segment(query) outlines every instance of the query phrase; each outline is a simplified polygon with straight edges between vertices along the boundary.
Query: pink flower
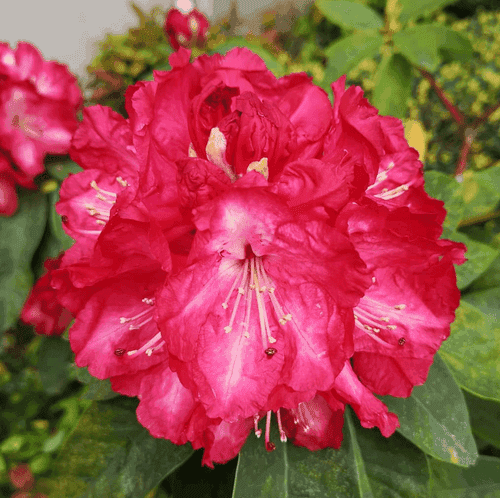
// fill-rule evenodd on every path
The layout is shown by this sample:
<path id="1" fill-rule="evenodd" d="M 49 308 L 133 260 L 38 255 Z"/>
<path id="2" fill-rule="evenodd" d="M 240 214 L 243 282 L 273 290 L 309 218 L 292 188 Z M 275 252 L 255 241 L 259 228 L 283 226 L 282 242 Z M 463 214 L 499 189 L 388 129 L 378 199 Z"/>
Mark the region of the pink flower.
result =
<path id="1" fill-rule="evenodd" d="M 19 490 L 28 491 L 33 488 L 34 482 L 34 477 L 28 465 L 26 464 L 19 464 L 9 470 L 9 478 L 12 485 Z"/>
<path id="2" fill-rule="evenodd" d="M 9 198 L 13 198 L 12 181 L 29 188 L 34 188 L 33 178 L 44 171 L 43 161 L 46 154 L 63 154 L 67 153 L 72 135 L 77 126 L 76 113 L 82 104 L 82 95 L 75 78 L 69 72 L 66 67 L 55 62 L 44 60 L 36 48 L 26 42 L 20 42 L 15 50 L 11 49 L 7 43 L 0 43 L 0 150 L 16 165 L 11 170 L 9 188 L 4 174 L 2 185 L 2 192 L 9 192 Z M 10 200 L 3 212 L 12 211 L 13 204 Z"/>
<path id="3" fill-rule="evenodd" d="M 206 40 L 206 34 L 210 25 L 207 19 L 202 13 L 195 9 L 191 10 L 188 14 L 174 8 L 169 10 L 165 20 L 164 30 L 172 47 L 177 51 L 181 46 L 184 47 L 202 46 Z"/>
<path id="4" fill-rule="evenodd" d="M 334 83 L 335 104 L 332 108 L 326 94 L 301 73 L 276 79 L 257 56 L 242 48 L 231 51 L 225 56 L 201 57 L 189 64 L 189 52 L 182 48 L 171 57 L 172 72 L 155 72 L 155 82 L 140 82 L 127 90 L 128 121 L 101 107 L 89 108 L 73 141 L 71 154 L 86 170 L 65 180 L 57 209 L 75 243 L 52 278 L 59 300 L 77 316 L 69 337 L 78 363 L 100 379 L 109 377 L 116 392 L 139 397 L 138 419 L 155 436 L 205 449 L 203 464 L 226 461 L 236 455 L 252 430 L 262 435 L 261 420 L 265 418 L 265 448 L 274 449 L 269 433 L 274 411 L 282 442 L 288 438 L 313 450 L 341 445 L 344 407 L 349 403 L 365 427 L 377 427 L 388 438 L 398 426 L 398 420 L 373 393 L 405 397 L 426 378 L 433 356 L 448 333 L 459 298 L 453 265 L 463 262 L 463 245 L 439 239 L 445 212 L 441 203 L 425 195 L 421 163 L 405 141 L 400 121 L 379 115 L 356 88 L 344 90 L 345 77 Z"/>
<path id="5" fill-rule="evenodd" d="M 70 323 L 72 319 L 71 313 L 60 304 L 56 298 L 56 291 L 51 287 L 50 283 L 53 271 L 59 267 L 61 258 L 53 259 L 48 258 L 44 264 L 47 273 L 40 277 L 31 290 L 21 312 L 21 318 L 25 323 L 33 325 L 37 334 L 50 335 L 58 335 L 62 334 Z"/>

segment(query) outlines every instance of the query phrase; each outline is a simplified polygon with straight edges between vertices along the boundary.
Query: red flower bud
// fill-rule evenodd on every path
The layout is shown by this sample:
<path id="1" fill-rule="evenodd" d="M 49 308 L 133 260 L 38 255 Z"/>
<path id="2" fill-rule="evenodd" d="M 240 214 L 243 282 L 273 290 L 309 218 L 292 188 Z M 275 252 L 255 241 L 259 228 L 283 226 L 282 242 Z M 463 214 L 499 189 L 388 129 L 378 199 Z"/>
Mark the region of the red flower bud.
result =
<path id="1" fill-rule="evenodd" d="M 177 50 L 181 47 L 191 47 L 195 45 L 201 47 L 204 43 L 206 39 L 206 34 L 209 27 L 209 23 L 207 19 L 202 13 L 195 9 L 186 14 L 177 9 L 170 9 L 166 17 L 164 28 L 167 37 L 172 47 Z"/>
<path id="2" fill-rule="evenodd" d="M 26 464 L 21 464 L 9 470 L 9 478 L 13 486 L 18 489 L 26 491 L 31 489 L 34 484 L 34 478 L 28 465 Z"/>

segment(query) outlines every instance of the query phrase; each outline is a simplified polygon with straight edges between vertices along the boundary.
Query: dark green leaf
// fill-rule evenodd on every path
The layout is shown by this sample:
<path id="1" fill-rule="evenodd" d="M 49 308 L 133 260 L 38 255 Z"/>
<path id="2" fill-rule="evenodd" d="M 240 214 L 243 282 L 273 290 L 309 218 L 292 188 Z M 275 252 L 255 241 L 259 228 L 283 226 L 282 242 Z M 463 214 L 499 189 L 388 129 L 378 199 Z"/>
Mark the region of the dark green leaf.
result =
<path id="1" fill-rule="evenodd" d="M 490 317 L 463 299 L 456 313 L 456 318 L 451 327 L 451 335 L 441 346 L 440 355 L 446 362 L 458 384 L 463 388 L 474 394 L 483 398 L 500 401 L 500 325 L 494 318 Z"/>
<path id="2" fill-rule="evenodd" d="M 373 105 L 378 108 L 381 115 L 389 115 L 401 118 L 405 116 L 408 102 L 411 92 L 411 86 L 412 70 L 410 64 L 404 57 L 399 54 L 395 54 L 383 59 L 376 74 L 376 82 L 373 91 Z"/>
<path id="3" fill-rule="evenodd" d="M 472 46 L 468 39 L 467 39 L 457 32 L 441 25 L 437 25 L 421 24 L 407 28 L 404 30 L 394 34 L 393 39 L 394 44 L 398 51 L 402 53 L 410 62 L 429 71 L 435 71 L 441 61 L 443 55 L 448 58 L 451 56 L 455 59 L 466 60 L 472 56 Z"/>
<path id="4" fill-rule="evenodd" d="M 51 233 L 57 240 L 60 246 L 60 251 L 64 251 L 70 248 L 74 244 L 74 240 L 69 236 L 67 235 L 62 226 L 61 216 L 57 212 L 55 208 L 55 204 L 59 201 L 59 191 L 55 191 L 50 194 L 49 198 L 50 202 L 49 209 L 49 224 Z"/>
<path id="5" fill-rule="evenodd" d="M 488 272 L 485 273 L 472 283 L 471 290 L 476 291 L 485 290 L 493 288 L 500 287 L 500 257 L 497 257 L 492 263 L 489 268 Z"/>
<path id="6" fill-rule="evenodd" d="M 276 450 L 270 453 L 266 452 L 263 441 L 251 434 L 240 454 L 236 475 L 233 498 L 262 497 L 285 498 L 324 498 L 421 497 L 428 496 L 427 489 L 429 476 L 424 455 L 402 437 L 397 434 L 388 439 L 381 436 L 378 430 L 366 430 L 351 422 L 349 411 L 346 411 L 346 419 L 344 429 L 344 439 L 339 450 L 330 449 L 311 451 L 294 445 L 290 442 L 280 443 L 277 431 L 271 430 L 271 438 L 276 444 Z"/>
<path id="7" fill-rule="evenodd" d="M 387 396 L 382 398 L 390 410 L 397 414 L 401 425 L 399 432 L 425 452 L 435 458 L 464 466 L 472 465 L 478 456 L 476 447 L 469 423 L 468 410 L 462 393 L 443 360 L 437 354 L 424 385 L 415 387 L 410 398 L 404 399 Z"/>
<path id="8" fill-rule="evenodd" d="M 435 460 L 429 458 L 429 465 L 431 472 L 432 496 L 436 498 L 496 498 L 500 497 L 500 459 L 486 456 L 480 456 L 476 464 L 472 467 L 464 469 L 456 466 Z"/>
<path id="9" fill-rule="evenodd" d="M 81 399 L 94 400 L 106 400 L 114 398 L 120 395 L 113 391 L 111 387 L 111 383 L 109 379 L 100 380 L 92 377 L 92 380 L 88 383 L 81 396 Z"/>
<path id="10" fill-rule="evenodd" d="M 402 10 L 400 14 L 399 19 L 403 24 L 410 20 L 424 15 L 425 14 L 431 13 L 445 6 L 454 2 L 456 0 L 399 0 Z"/>
<path id="11" fill-rule="evenodd" d="M 46 393 L 53 395 L 61 393 L 68 383 L 72 359 L 73 355 L 68 341 L 60 337 L 43 337 L 38 353 L 38 357 L 37 368 L 40 374 L 41 382 Z"/>
<path id="12" fill-rule="evenodd" d="M 468 260 L 461 265 L 456 267 L 457 279 L 457 285 L 460 289 L 464 289 L 485 272 L 497 257 L 499 255 L 499 251 L 488 245 L 476 241 L 468 237 L 464 234 L 460 232 L 447 233 L 444 235 L 454 241 L 465 243 L 467 250 L 465 256 Z"/>
<path id="13" fill-rule="evenodd" d="M 23 190 L 19 192 L 19 209 L 12 217 L 0 217 L 0 333 L 12 326 L 15 322 L 33 283 L 33 275 L 30 267 L 33 256 L 44 233 L 47 213 L 47 204 L 46 197 L 38 192 Z"/>
<path id="14" fill-rule="evenodd" d="M 383 38 L 381 34 L 377 32 L 372 33 L 366 32 L 359 32 L 336 41 L 325 49 L 325 54 L 328 60 L 325 77 L 327 81 L 334 81 L 346 73 L 364 59 L 375 55 L 378 51 L 383 42 Z"/>
<path id="15" fill-rule="evenodd" d="M 193 452 L 191 445 L 177 446 L 166 440 L 153 438 L 137 421 L 134 408 L 136 404 L 133 400 L 120 398 L 106 402 L 94 402 L 81 418 L 73 433 L 65 443 L 54 465 L 53 471 L 46 484 L 50 491 L 49 496 L 53 498 L 136 498 L 144 496 L 186 460 Z"/>
<path id="16" fill-rule="evenodd" d="M 463 193 L 463 184 L 456 181 L 455 178 L 437 171 L 426 171 L 424 175 L 425 179 L 425 189 L 429 196 L 444 201 L 447 214 L 442 227 L 451 232 L 456 230 L 463 217 L 464 208 Z"/>
<path id="17" fill-rule="evenodd" d="M 367 30 L 379 29 L 383 27 L 383 20 L 378 13 L 369 7 L 361 4 L 345 0 L 317 0 L 316 6 L 325 16 L 329 21 L 346 29 Z"/>
<path id="18" fill-rule="evenodd" d="M 487 400 L 474 396 L 466 391 L 462 391 L 468 406 L 473 433 L 477 436 L 500 449 L 500 403 Z"/>

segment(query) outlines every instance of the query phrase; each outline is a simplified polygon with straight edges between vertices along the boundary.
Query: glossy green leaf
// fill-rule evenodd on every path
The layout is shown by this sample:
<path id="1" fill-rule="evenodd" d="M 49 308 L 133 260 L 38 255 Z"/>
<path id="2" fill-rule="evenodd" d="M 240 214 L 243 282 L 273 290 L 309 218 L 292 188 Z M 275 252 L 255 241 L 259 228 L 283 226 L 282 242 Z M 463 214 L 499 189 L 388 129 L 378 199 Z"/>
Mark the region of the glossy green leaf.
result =
<path id="1" fill-rule="evenodd" d="M 377 32 L 359 32 L 341 39 L 328 46 L 325 50 L 325 54 L 328 59 L 325 76 L 325 79 L 331 82 L 335 81 L 341 76 L 347 73 L 359 63 L 366 58 L 374 56 L 379 50 L 383 42 L 383 38 L 381 34 Z"/>
<path id="2" fill-rule="evenodd" d="M 476 217 L 482 216 L 494 210 L 496 205 L 500 200 L 500 167 L 495 167 L 482 171 L 466 171 L 463 175 L 464 201 L 464 211 L 463 215 L 464 219 L 472 219 Z"/>
<path id="3" fill-rule="evenodd" d="M 461 232 L 456 232 L 450 233 L 446 232 L 444 235 L 452 240 L 464 243 L 468 249 L 465 255 L 468 261 L 456 267 L 457 279 L 457 286 L 461 289 L 465 288 L 484 273 L 498 256 L 500 251 L 488 245 L 476 241 Z"/>
<path id="4" fill-rule="evenodd" d="M 451 335 L 441 346 L 440 355 L 446 362 L 456 380 L 461 387 L 478 396 L 489 399 L 500 401 L 500 325 L 497 321 L 463 299 L 456 313 L 456 318 L 451 327 Z"/>
<path id="5" fill-rule="evenodd" d="M 436 498 L 500 498 L 500 459 L 486 456 L 480 456 L 476 464 L 472 467 L 464 469 L 453 465 L 431 459 L 429 459 L 429 465 L 431 473 L 432 496 Z"/>
<path id="6" fill-rule="evenodd" d="M 500 322 L 500 286 L 480 291 L 470 292 L 464 295 L 463 297 L 466 301 L 479 309 L 489 317 L 499 322 Z"/>
<path id="7" fill-rule="evenodd" d="M 428 496 L 427 490 L 429 476 L 424 455 L 402 437 L 397 434 L 387 439 L 381 436 L 378 430 L 363 430 L 358 423 L 351 421 L 351 412 L 347 409 L 344 427 L 344 439 L 339 450 L 329 449 L 314 451 L 295 446 L 292 442 L 280 443 L 277 431 L 271 430 L 271 440 L 276 441 L 276 451 L 266 452 L 263 440 L 250 435 L 240 454 L 236 475 L 233 498 L 245 498 L 249 497 L 298 498 L 306 497 L 323 498 L 423 497 Z"/>
<path id="8" fill-rule="evenodd" d="M 492 263 L 489 268 L 487 272 L 482 275 L 476 280 L 473 283 L 469 289 L 475 292 L 500 287 L 500 257 L 497 257 Z"/>
<path id="9" fill-rule="evenodd" d="M 465 60 L 471 57 L 473 52 L 471 44 L 469 40 L 457 32 L 442 25 L 420 24 L 405 29 L 393 35 L 393 41 L 396 49 L 408 59 L 412 64 L 430 71 L 435 71 L 443 57 Z"/>
<path id="10" fill-rule="evenodd" d="M 31 262 L 45 229 L 47 210 L 47 204 L 46 197 L 38 192 L 23 190 L 19 192 L 19 207 L 16 213 L 10 217 L 0 217 L 0 333 L 10 327 L 15 323 L 33 282 L 33 275 L 31 269 Z"/>
<path id="11" fill-rule="evenodd" d="M 433 12 L 445 6 L 454 2 L 456 0 L 399 0 L 399 3 L 402 9 L 399 18 L 400 22 L 405 23 L 408 21 Z"/>
<path id="12" fill-rule="evenodd" d="M 399 54 L 394 54 L 382 60 L 375 77 L 376 81 L 373 91 L 372 103 L 379 110 L 381 115 L 389 115 L 401 118 L 405 117 L 408 102 L 411 92 L 412 69 L 409 63 L 404 57 Z"/>
<path id="13" fill-rule="evenodd" d="M 353 2 L 346 0 L 316 0 L 316 6 L 325 16 L 329 21 L 346 29 L 367 30 L 379 29 L 383 27 L 383 20 L 379 14 L 369 7 L 362 4 Z"/>
<path id="14" fill-rule="evenodd" d="M 477 436 L 500 449 L 500 403 L 484 399 L 474 396 L 466 391 L 463 391 L 470 415 L 470 420 L 473 433 Z"/>
<path id="15" fill-rule="evenodd" d="M 62 448 L 55 462 L 52 473 L 46 483 L 51 498 L 135 498 L 144 496 L 186 460 L 193 452 L 190 445 L 178 446 L 166 440 L 153 438 L 136 420 L 134 400 L 121 398 L 105 402 L 94 402 L 86 411 L 73 432 Z"/>
<path id="16" fill-rule="evenodd" d="M 83 171 L 81 167 L 76 163 L 68 158 L 62 160 L 58 157 L 48 160 L 46 168 L 49 174 L 56 179 L 61 181 L 68 177 L 70 173 L 71 174 L 77 173 Z"/>
<path id="17" fill-rule="evenodd" d="M 455 231 L 463 217 L 464 208 L 463 193 L 463 184 L 456 181 L 455 177 L 436 171 L 427 171 L 424 173 L 425 183 L 425 189 L 429 196 L 444 201 L 447 214 L 443 224 L 444 229 L 448 231 Z"/>
<path id="18" fill-rule="evenodd" d="M 462 392 L 442 359 L 436 354 L 434 362 L 430 369 L 427 380 L 424 385 L 415 387 L 410 398 L 405 399 L 386 396 L 382 398 L 389 410 L 397 414 L 401 425 L 399 432 L 426 453 L 438 459 L 464 466 L 472 465 L 478 457 L 477 450 L 470 426 L 467 407 Z"/>
<path id="19" fill-rule="evenodd" d="M 50 395 L 60 394 L 64 390 L 70 379 L 70 371 L 73 355 L 68 341 L 60 337 L 43 337 L 38 353 L 37 369 L 38 369 L 43 387 L 46 393 Z"/>

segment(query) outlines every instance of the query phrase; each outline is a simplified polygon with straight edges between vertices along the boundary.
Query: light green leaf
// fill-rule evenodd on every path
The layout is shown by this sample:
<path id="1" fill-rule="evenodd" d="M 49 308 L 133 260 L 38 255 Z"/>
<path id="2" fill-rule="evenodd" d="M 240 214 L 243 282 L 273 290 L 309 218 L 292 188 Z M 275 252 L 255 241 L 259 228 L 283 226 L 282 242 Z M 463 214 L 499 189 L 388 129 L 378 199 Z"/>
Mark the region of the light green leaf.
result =
<path id="1" fill-rule="evenodd" d="M 466 402 L 468 406 L 473 433 L 477 436 L 500 449 L 500 403 L 483 399 L 472 395 L 466 391 L 463 391 Z"/>
<path id="2" fill-rule="evenodd" d="M 336 41 L 325 49 L 325 54 L 328 59 L 325 77 L 327 81 L 331 82 L 336 80 L 341 76 L 347 73 L 360 62 L 366 58 L 374 56 L 377 53 L 383 42 L 383 38 L 381 34 L 377 32 L 359 32 Z"/>
<path id="3" fill-rule="evenodd" d="M 456 318 L 451 327 L 451 335 L 441 346 L 440 355 L 446 362 L 458 384 L 463 388 L 480 397 L 493 400 L 500 401 L 500 325 L 497 321 L 463 299 L 456 313 Z"/>
<path id="4" fill-rule="evenodd" d="M 402 10 L 399 17 L 400 22 L 405 23 L 410 20 L 433 12 L 447 5 L 452 3 L 457 0 L 399 0 Z"/>
<path id="5" fill-rule="evenodd" d="M 379 29 L 383 27 L 383 20 L 378 13 L 369 7 L 361 4 L 345 0 L 316 0 L 316 6 L 325 16 L 329 21 L 346 29 L 367 30 Z"/>
<path id="6" fill-rule="evenodd" d="M 485 215 L 493 211 L 496 205 L 500 200 L 500 167 L 493 167 L 483 171 L 474 171 L 468 170 L 463 173 L 464 203 L 464 211 L 463 216 L 465 220 Z"/>
<path id="7" fill-rule="evenodd" d="M 488 271 L 482 275 L 476 280 L 473 283 L 470 289 L 475 292 L 478 291 L 491 289 L 496 287 L 500 287 L 500 257 L 497 257 L 490 266 Z"/>
<path id="8" fill-rule="evenodd" d="M 456 31 L 441 25 L 420 24 L 415 26 L 410 27 L 393 35 L 393 41 L 396 49 L 408 59 L 412 64 L 430 71 L 435 71 L 443 57 L 452 57 L 455 59 L 468 60 L 472 55 L 473 51 L 470 41 Z"/>
<path id="9" fill-rule="evenodd" d="M 444 235 L 452 240 L 464 243 L 468 249 L 465 255 L 468 261 L 456 267 L 457 279 L 457 286 L 461 289 L 465 288 L 484 273 L 498 256 L 500 251 L 488 245 L 476 241 L 461 232 L 454 232 L 450 233 L 446 232 Z"/>
<path id="10" fill-rule="evenodd" d="M 500 286 L 480 291 L 470 292 L 466 293 L 463 297 L 466 301 L 479 309 L 489 317 L 500 322 Z"/>
<path id="11" fill-rule="evenodd" d="M 415 387 L 410 398 L 404 399 L 387 396 L 381 398 L 390 410 L 397 414 L 401 425 L 399 432 L 426 453 L 438 459 L 464 466 L 472 465 L 478 457 L 477 450 L 470 426 L 467 407 L 462 393 L 443 360 L 436 354 L 427 379 L 424 385 Z"/>
<path id="12" fill-rule="evenodd" d="M 486 456 L 480 456 L 476 464 L 472 467 L 465 469 L 429 458 L 429 465 L 431 472 L 432 496 L 436 498 L 496 498 L 500 497 L 500 459 Z"/>
<path id="13" fill-rule="evenodd" d="M 135 498 L 144 496 L 191 456 L 193 451 L 190 445 L 178 446 L 166 440 L 153 438 L 136 420 L 134 400 L 120 398 L 106 402 L 95 402 L 85 411 L 73 433 L 64 444 L 56 460 L 50 477 L 45 482 L 51 498 Z"/>
<path id="14" fill-rule="evenodd" d="M 290 442 L 281 443 L 276 430 L 272 429 L 271 438 L 276 444 L 276 451 L 266 452 L 263 441 L 251 434 L 239 455 L 233 498 L 262 498 L 266 497 L 279 498 L 300 498 L 304 497 L 325 498 L 423 497 L 428 496 L 427 492 L 429 476 L 424 455 L 402 437 L 397 434 L 387 439 L 381 436 L 378 430 L 368 430 L 360 428 L 359 424 L 351 420 L 352 414 L 348 409 L 345 414 L 344 439 L 339 450 L 330 448 L 318 451 L 313 451 L 297 446 Z"/>
<path id="15" fill-rule="evenodd" d="M 453 177 L 437 171 L 427 171 L 424 173 L 425 183 L 425 189 L 429 196 L 444 201 L 447 214 L 443 224 L 444 229 L 450 232 L 455 231 L 463 217 L 464 208 L 463 193 L 463 184 L 456 181 L 457 180 Z"/>
<path id="16" fill-rule="evenodd" d="M 383 59 L 375 77 L 376 82 L 373 91 L 372 104 L 379 109 L 381 115 L 389 115 L 401 118 L 405 116 L 408 102 L 411 92 L 411 86 L 412 70 L 410 64 L 404 57 L 399 54 L 394 54 Z"/>
<path id="17" fill-rule="evenodd" d="M 45 228 L 47 212 L 47 204 L 46 197 L 38 192 L 22 190 L 19 194 L 19 207 L 16 213 L 10 217 L 0 217 L 0 333 L 10 327 L 15 323 L 33 283 L 33 275 L 31 269 L 31 261 L 43 235 Z"/>

